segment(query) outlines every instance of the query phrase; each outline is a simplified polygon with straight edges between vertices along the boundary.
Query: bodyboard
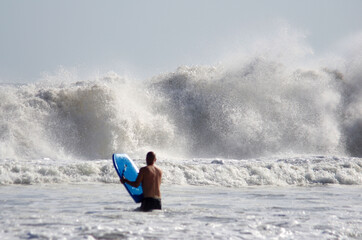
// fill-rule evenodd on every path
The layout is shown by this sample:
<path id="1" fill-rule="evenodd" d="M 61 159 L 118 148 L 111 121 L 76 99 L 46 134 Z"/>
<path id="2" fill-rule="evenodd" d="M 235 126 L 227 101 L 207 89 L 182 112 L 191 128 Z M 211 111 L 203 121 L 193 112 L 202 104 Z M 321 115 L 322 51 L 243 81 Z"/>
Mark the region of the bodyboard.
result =
<path id="1" fill-rule="evenodd" d="M 113 154 L 112 159 L 113 159 L 113 163 L 119 177 L 122 179 L 123 176 L 130 181 L 135 181 L 138 175 L 139 170 L 132 160 L 131 160 L 127 154 Z M 143 193 L 142 184 L 136 188 L 125 183 L 124 185 L 126 189 L 135 202 L 138 203 L 142 201 L 143 199 Z"/>

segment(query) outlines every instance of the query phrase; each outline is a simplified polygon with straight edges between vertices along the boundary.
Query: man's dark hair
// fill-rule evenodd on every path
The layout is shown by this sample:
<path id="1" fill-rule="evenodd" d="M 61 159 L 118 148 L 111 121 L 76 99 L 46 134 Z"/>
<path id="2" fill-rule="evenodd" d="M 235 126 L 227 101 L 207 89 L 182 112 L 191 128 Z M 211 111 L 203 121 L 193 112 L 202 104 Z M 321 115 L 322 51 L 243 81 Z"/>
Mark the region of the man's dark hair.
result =
<path id="1" fill-rule="evenodd" d="M 156 158 L 156 157 L 155 153 L 151 151 L 152 152 L 148 152 L 146 156 L 146 161 L 148 165 L 153 164 Z"/>

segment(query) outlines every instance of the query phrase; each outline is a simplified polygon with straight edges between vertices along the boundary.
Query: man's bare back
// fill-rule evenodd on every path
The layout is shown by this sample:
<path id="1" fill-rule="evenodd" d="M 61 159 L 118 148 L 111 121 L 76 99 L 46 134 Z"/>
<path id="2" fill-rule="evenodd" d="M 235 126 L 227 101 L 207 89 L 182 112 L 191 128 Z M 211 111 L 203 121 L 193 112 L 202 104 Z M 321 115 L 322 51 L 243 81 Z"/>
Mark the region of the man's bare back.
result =
<path id="1" fill-rule="evenodd" d="M 160 169 L 153 165 L 149 165 L 145 167 L 142 167 L 140 170 L 139 177 L 141 177 L 142 186 L 143 190 L 144 197 L 158 198 L 161 199 L 160 185 L 161 185 L 162 172 Z"/>

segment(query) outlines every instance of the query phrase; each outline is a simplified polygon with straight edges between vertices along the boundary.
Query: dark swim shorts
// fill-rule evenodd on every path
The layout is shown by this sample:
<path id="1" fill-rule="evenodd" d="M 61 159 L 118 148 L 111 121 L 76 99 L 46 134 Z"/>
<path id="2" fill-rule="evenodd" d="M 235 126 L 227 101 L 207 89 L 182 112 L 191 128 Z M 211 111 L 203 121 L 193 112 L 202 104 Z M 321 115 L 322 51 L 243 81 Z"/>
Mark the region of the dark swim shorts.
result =
<path id="1" fill-rule="evenodd" d="M 141 208 L 140 206 L 141 211 L 150 211 L 156 209 L 160 209 L 161 211 L 161 199 L 153 198 L 151 198 L 147 197 L 142 200 Z"/>

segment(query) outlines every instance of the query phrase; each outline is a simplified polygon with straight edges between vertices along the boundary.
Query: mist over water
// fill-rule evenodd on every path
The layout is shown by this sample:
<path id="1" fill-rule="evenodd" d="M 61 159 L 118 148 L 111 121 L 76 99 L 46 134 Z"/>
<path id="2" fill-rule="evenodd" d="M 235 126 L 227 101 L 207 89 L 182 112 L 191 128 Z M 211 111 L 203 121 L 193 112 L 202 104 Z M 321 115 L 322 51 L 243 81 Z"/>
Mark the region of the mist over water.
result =
<path id="1" fill-rule="evenodd" d="M 17 86 L 4 84 L 0 86 L 0 159 L 74 158 L 95 159 L 109 158 L 113 152 L 125 152 L 143 158 L 145 152 L 151 149 L 160 153 L 171 156 L 216 157 L 240 159 L 285 154 L 335 154 L 355 156 L 362 156 L 362 55 L 361 46 L 347 57 L 336 60 L 332 57 L 324 61 L 316 61 L 317 57 L 309 55 L 309 49 L 297 42 L 283 49 L 280 45 L 273 53 L 264 49 L 245 55 L 240 55 L 237 60 L 221 63 L 214 66 L 182 66 L 172 72 L 162 74 L 141 82 L 111 73 L 101 77 L 71 81 L 62 81 L 61 75 L 56 82 L 51 80 Z M 314 61 L 302 62 L 305 56 L 313 58 Z"/>

